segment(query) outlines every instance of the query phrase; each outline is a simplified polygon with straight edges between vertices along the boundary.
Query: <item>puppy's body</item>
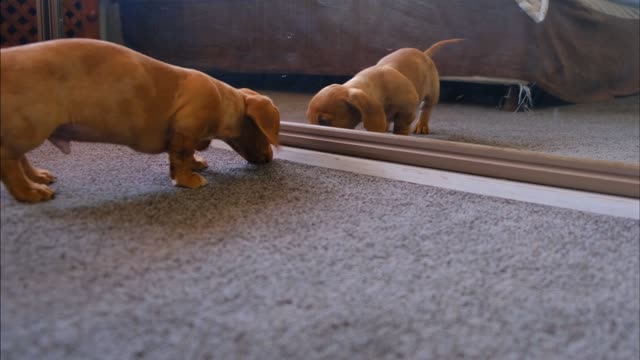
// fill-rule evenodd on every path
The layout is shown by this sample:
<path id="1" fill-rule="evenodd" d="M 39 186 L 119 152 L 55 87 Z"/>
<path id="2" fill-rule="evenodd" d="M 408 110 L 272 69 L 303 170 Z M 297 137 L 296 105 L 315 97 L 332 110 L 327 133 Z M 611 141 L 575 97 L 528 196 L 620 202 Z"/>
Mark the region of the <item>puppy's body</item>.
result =
<path id="1" fill-rule="evenodd" d="M 417 109 L 420 104 L 420 116 L 415 132 L 421 134 L 428 133 L 428 123 L 431 111 L 439 98 L 439 76 L 431 57 L 440 47 L 446 44 L 461 41 L 461 39 L 452 39 L 438 42 L 424 52 L 417 49 L 409 48 L 400 49 L 384 57 L 374 66 L 364 69 L 342 85 L 334 84 L 323 89 L 313 97 L 308 108 L 307 115 L 309 123 L 347 128 L 353 128 L 362 122 L 368 131 L 386 132 L 390 122 L 394 124 L 394 133 L 408 135 Z"/>
<path id="2" fill-rule="evenodd" d="M 236 89 L 201 72 L 167 64 L 121 46 L 106 42 L 84 39 L 50 41 L 1 50 L 1 69 L 0 162 L 2 182 L 17 200 L 34 202 L 49 199 L 54 194 L 46 185 L 55 179 L 50 173 L 32 168 L 24 154 L 48 139 L 64 152 L 69 152 L 69 141 L 84 141 L 122 144 L 144 153 L 169 152 L 172 177 L 176 185 L 194 188 L 207 184 L 205 179 L 192 171 L 206 167 L 205 163 L 194 156 L 194 151 L 206 148 L 213 137 L 223 139 L 249 161 L 259 163 L 269 161 L 272 157 L 270 143 L 276 144 L 279 127 L 279 113 L 269 99 L 247 89 Z"/>

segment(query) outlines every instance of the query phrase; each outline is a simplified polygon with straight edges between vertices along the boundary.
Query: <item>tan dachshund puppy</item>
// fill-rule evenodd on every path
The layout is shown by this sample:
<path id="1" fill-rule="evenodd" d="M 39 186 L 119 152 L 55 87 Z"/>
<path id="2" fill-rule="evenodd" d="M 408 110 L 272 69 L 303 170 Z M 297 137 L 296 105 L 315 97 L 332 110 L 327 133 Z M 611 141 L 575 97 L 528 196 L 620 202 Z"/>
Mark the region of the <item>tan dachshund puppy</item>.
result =
<path id="1" fill-rule="evenodd" d="M 169 152 L 170 176 L 177 187 L 197 188 L 206 185 L 207 181 L 199 174 L 193 172 L 207 167 L 206 163 L 194 153 L 205 149 L 213 138 L 222 139 L 250 163 L 265 163 L 272 159 L 271 145 L 277 145 L 280 122 L 279 112 L 270 99 L 248 89 L 236 89 L 201 72 L 164 63 L 119 45 L 103 41 L 84 39 L 65 39 L 1 49 L 0 175 L 3 183 L 16 200 L 28 202 L 36 202 L 51 199 L 54 193 L 47 185 L 56 179 L 49 171 L 33 168 L 25 154 L 48 140 L 65 153 L 70 151 L 69 141 L 99 142 L 126 145 L 140 152 L 149 153 Z"/>
<path id="2" fill-rule="evenodd" d="M 390 123 L 393 123 L 393 133 L 407 135 L 411 132 L 411 124 L 414 120 L 417 107 L 421 104 L 419 119 L 414 132 L 418 134 L 429 134 L 428 122 L 432 110 L 439 100 L 440 83 L 438 73 L 431 58 L 443 45 L 460 41 L 464 39 L 451 39 L 438 42 L 425 51 L 411 48 L 400 49 L 384 57 L 374 66 L 364 69 L 344 84 L 332 84 L 319 91 L 309 103 L 307 114 L 308 121 L 312 124 L 345 128 L 355 128 L 361 121 L 367 131 L 386 132 Z"/>

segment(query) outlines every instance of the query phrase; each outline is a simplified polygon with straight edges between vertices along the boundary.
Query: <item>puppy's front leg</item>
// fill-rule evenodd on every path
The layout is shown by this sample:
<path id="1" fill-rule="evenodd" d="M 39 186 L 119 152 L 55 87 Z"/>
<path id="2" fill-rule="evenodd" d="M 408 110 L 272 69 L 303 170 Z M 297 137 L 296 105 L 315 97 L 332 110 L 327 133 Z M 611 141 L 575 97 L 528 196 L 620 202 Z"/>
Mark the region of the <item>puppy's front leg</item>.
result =
<path id="1" fill-rule="evenodd" d="M 199 156 L 194 154 L 192 158 L 192 170 L 195 171 L 201 171 L 207 168 L 208 168 L 208 163 L 203 158 Z M 175 171 L 173 167 L 174 166 L 170 167 L 170 175 L 171 179 L 175 179 Z"/>
<path id="2" fill-rule="evenodd" d="M 193 165 L 192 169 L 195 171 L 200 171 L 207 168 L 208 166 L 207 162 L 201 157 L 194 154 L 193 159 Z M 208 148 L 211 142 L 211 140 L 201 140 L 196 144 L 195 149 L 198 151 L 202 151 Z"/>
<path id="3" fill-rule="evenodd" d="M 207 168 L 208 166 L 207 162 L 201 157 L 194 154 L 193 159 L 193 170 L 196 171 L 200 171 Z M 208 148 L 211 142 L 211 140 L 201 140 L 201 141 L 197 143 L 195 149 L 198 151 L 202 151 Z"/>
<path id="4" fill-rule="evenodd" d="M 175 186 L 184 187 L 193 189 L 201 187 L 207 184 L 206 179 L 199 174 L 193 172 L 193 169 L 203 165 L 195 158 L 195 142 L 189 137 L 176 132 L 171 140 L 168 152 L 170 164 L 170 175 Z"/>
<path id="5" fill-rule="evenodd" d="M 200 171 L 205 169 L 209 167 L 206 161 L 201 157 L 197 155 L 193 155 L 192 166 L 192 170 L 195 171 Z"/>

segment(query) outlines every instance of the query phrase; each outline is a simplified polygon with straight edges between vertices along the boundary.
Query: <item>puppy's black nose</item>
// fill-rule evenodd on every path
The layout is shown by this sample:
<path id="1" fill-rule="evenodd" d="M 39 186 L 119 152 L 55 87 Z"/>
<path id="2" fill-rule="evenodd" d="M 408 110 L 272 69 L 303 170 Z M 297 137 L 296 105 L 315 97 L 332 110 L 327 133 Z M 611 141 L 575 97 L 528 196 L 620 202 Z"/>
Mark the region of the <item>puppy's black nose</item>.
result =
<path id="1" fill-rule="evenodd" d="M 319 117 L 318 120 L 318 124 L 322 126 L 331 126 L 330 121 L 322 117 Z"/>

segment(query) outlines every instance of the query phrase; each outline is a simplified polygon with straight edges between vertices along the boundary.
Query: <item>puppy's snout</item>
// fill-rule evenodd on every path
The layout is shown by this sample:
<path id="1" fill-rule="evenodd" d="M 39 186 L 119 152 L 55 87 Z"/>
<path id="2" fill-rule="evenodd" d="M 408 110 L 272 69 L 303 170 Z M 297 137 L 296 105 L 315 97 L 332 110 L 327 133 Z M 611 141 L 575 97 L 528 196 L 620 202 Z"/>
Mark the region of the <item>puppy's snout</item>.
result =
<path id="1" fill-rule="evenodd" d="M 257 164 L 263 164 L 267 163 L 271 161 L 273 157 L 273 153 L 271 149 L 269 147 L 268 151 L 259 153 L 252 156 L 248 159 L 250 163 Z"/>
<path id="2" fill-rule="evenodd" d="M 268 155 L 260 155 L 262 156 L 255 157 L 251 159 L 250 160 L 251 163 L 256 164 L 264 164 L 270 162 L 272 159 L 272 157 Z"/>
<path id="3" fill-rule="evenodd" d="M 321 116 L 319 116 L 318 119 L 318 124 L 322 126 L 331 126 L 331 121 Z"/>

